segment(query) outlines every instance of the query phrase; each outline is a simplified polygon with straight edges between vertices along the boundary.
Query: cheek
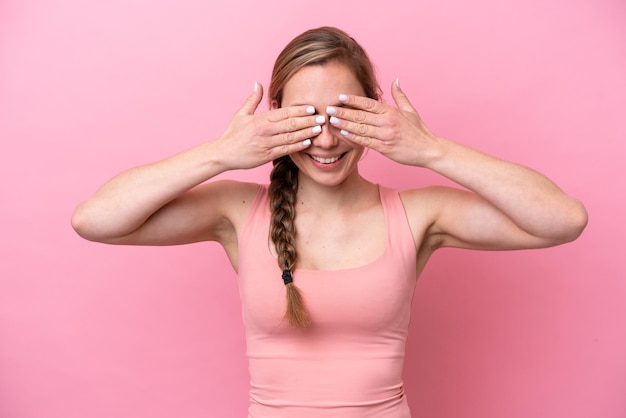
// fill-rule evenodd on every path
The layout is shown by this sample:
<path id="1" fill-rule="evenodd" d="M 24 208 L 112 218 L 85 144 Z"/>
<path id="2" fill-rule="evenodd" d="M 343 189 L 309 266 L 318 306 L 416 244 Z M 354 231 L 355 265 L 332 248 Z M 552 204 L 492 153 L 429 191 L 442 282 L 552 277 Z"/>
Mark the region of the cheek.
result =
<path id="1" fill-rule="evenodd" d="M 359 161 L 362 161 L 367 155 L 369 151 L 369 148 L 361 147 L 361 155 Z"/>
<path id="2" fill-rule="evenodd" d="M 364 157 L 367 151 L 363 146 L 355 146 L 355 155 L 356 153 L 358 157 L 358 161 L 361 161 Z"/>
<path id="3" fill-rule="evenodd" d="M 306 155 L 301 152 L 296 152 L 298 153 L 290 154 L 289 157 L 296 166 L 300 171 L 302 168 L 302 162 L 303 160 L 308 158 Z"/>

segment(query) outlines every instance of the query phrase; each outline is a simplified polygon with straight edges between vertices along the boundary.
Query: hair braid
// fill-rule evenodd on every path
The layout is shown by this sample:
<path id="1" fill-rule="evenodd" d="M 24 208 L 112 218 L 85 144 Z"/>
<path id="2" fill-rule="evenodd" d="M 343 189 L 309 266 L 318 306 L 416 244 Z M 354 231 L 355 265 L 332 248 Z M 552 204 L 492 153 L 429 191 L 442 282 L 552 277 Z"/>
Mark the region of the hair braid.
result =
<path id="1" fill-rule="evenodd" d="M 274 167 L 270 175 L 269 195 L 270 199 L 271 218 L 270 237 L 276 248 L 279 266 L 283 271 L 284 279 L 286 270 L 291 279 L 291 273 L 295 268 L 297 260 L 297 254 L 295 244 L 296 231 L 295 226 L 295 206 L 298 187 L 298 169 L 287 155 L 274 161 Z M 310 322 L 299 290 L 290 279 L 289 281 L 285 281 L 287 293 L 287 307 L 284 317 L 291 325 L 299 327 L 307 327 Z"/>

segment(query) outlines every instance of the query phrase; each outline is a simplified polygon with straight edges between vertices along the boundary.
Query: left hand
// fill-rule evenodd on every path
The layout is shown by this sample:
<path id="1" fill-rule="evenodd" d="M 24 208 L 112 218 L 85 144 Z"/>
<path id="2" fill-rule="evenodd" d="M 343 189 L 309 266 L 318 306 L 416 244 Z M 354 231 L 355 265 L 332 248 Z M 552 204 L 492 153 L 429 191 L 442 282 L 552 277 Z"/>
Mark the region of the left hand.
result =
<path id="1" fill-rule="evenodd" d="M 341 100 L 347 107 L 336 107 L 336 112 L 332 115 L 339 120 L 332 125 L 341 130 L 343 137 L 355 143 L 372 149 L 401 164 L 425 167 L 433 155 L 433 148 L 436 144 L 436 137 L 429 131 L 416 111 L 395 81 L 391 89 L 392 96 L 397 106 L 387 105 L 373 99 L 361 96 L 347 95 L 347 100 Z"/>

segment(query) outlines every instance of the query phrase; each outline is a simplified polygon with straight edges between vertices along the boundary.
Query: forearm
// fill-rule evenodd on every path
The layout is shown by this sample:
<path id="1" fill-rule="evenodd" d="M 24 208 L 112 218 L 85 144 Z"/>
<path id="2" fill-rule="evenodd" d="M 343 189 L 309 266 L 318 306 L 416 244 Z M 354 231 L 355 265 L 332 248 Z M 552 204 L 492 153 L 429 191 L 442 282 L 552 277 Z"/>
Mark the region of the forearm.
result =
<path id="1" fill-rule="evenodd" d="M 215 157 L 218 155 L 213 142 L 207 142 L 158 162 L 129 169 L 119 174 L 103 185 L 92 197 L 78 205 L 72 217 L 72 225 L 80 235 L 90 239 L 97 239 L 105 237 L 117 237 L 125 235 L 133 231 L 143 224 L 148 218 L 168 203 L 194 187 L 226 170 L 224 164 Z"/>
<path id="2" fill-rule="evenodd" d="M 442 138 L 435 138 L 433 152 L 426 167 L 433 170 L 479 195 L 510 218 L 519 228 L 532 235 L 557 241 L 568 241 L 578 236 L 586 224 L 587 216 L 585 209 L 580 202 L 564 193 L 556 184 L 543 175 L 529 168 L 495 158 L 478 151 Z"/>

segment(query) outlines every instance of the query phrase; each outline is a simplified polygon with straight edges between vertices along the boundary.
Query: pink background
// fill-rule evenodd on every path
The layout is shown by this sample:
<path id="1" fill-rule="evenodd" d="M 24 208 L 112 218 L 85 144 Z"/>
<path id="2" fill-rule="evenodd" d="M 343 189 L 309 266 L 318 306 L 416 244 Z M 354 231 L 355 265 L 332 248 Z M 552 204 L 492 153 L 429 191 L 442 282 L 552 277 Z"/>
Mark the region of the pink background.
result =
<path id="1" fill-rule="evenodd" d="M 624 182 L 626 87 L 626 4 L 621 0 L 499 0 L 387 1 L 369 5 L 361 1 L 280 2 L 125 0 L 4 1 L 0 3 L 0 173 L 1 177 L 0 306 L 0 417 L 7 418 L 245 417 L 247 406 L 248 374 L 236 279 L 220 247 L 212 243 L 166 248 L 111 247 L 82 241 L 69 227 L 72 208 L 112 175 L 129 166 L 152 161 L 219 135 L 258 79 L 267 87 L 274 57 L 289 39 L 306 29 L 327 24 L 345 28 L 365 46 L 375 62 L 389 102 L 389 83 L 398 75 L 407 94 L 434 132 L 490 153 L 537 168 L 587 204 L 591 224 L 578 242 L 542 251 L 491 253 L 444 250 L 434 256 L 417 286 L 406 365 L 406 390 L 415 417 L 513 417 L 626 418 L 626 286 L 622 238 L 626 232 Z M 397 166 L 370 152 L 362 166 L 365 177 L 400 189 L 447 181 L 424 170 Z M 268 166 L 253 171 L 229 173 L 226 177 L 266 182 Z"/>

